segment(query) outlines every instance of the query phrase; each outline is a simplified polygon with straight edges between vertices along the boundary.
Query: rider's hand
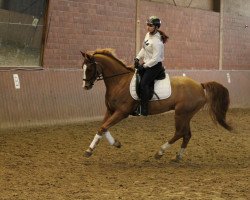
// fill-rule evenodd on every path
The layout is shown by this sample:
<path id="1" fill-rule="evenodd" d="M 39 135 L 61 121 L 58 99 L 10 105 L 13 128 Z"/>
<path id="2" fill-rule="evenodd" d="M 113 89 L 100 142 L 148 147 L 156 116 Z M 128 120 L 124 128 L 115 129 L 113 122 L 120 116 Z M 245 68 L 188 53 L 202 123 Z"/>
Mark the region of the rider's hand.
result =
<path id="1" fill-rule="evenodd" d="M 140 63 L 136 69 L 140 72 L 143 72 L 144 70 L 143 64 L 142 66 Z"/>
<path id="2" fill-rule="evenodd" d="M 134 61 L 134 67 L 137 69 L 140 64 L 139 61 L 139 59 L 135 58 Z"/>

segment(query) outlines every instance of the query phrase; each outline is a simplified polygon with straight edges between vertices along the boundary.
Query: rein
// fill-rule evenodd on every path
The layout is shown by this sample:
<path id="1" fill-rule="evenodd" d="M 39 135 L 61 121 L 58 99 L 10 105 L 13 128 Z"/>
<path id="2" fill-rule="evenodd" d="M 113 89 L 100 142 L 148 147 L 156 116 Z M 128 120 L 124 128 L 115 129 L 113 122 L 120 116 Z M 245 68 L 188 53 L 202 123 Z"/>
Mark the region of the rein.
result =
<path id="1" fill-rule="evenodd" d="M 97 66 L 98 65 L 99 65 L 101 69 L 101 71 L 102 71 L 103 68 L 101 63 L 97 63 L 95 60 L 93 63 L 90 63 L 95 65 L 95 72 L 91 78 L 89 79 L 84 79 L 83 77 L 83 81 L 89 81 L 93 79 L 96 79 L 96 81 L 104 80 L 107 79 L 123 75 L 131 73 L 131 71 L 121 73 L 112 75 L 110 76 L 106 76 L 104 77 L 102 73 L 103 72 L 99 72 L 98 73 Z"/>
<path id="2" fill-rule="evenodd" d="M 109 76 L 104 77 L 102 76 L 98 79 L 97 80 L 97 81 L 102 80 L 108 79 L 111 78 L 118 76 L 119 76 L 131 73 L 130 71 L 128 72 L 126 72 L 122 73 Z"/>

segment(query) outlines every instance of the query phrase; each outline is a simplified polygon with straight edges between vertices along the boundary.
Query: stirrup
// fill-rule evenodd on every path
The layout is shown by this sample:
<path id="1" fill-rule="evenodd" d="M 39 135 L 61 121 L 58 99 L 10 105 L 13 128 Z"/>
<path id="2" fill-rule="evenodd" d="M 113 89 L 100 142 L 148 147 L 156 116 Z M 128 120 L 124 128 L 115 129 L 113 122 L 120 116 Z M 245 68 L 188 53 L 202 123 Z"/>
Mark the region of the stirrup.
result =
<path id="1" fill-rule="evenodd" d="M 130 114 L 133 116 L 141 116 L 141 105 L 139 104 L 136 109 L 135 109 L 133 113 Z"/>

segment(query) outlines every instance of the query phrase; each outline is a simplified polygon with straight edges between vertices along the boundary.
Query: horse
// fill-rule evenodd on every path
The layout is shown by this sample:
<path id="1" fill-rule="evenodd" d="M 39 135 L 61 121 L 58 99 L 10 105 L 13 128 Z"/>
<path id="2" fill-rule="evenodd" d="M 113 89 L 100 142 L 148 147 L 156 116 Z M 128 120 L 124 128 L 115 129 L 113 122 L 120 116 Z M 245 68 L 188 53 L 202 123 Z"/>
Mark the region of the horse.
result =
<path id="1" fill-rule="evenodd" d="M 183 139 L 180 149 L 176 156 L 176 160 L 182 160 L 184 152 L 190 140 L 191 136 L 190 122 L 193 116 L 207 103 L 212 120 L 220 125 L 227 130 L 231 132 L 232 128 L 226 121 L 226 114 L 228 110 L 230 102 L 229 93 L 228 89 L 219 83 L 214 81 L 202 83 L 199 83 L 190 78 L 181 76 L 174 76 L 170 78 L 172 92 L 169 98 L 155 101 L 150 101 L 148 108 L 149 115 L 153 115 L 163 113 L 171 110 L 175 110 L 175 133 L 173 137 L 165 142 L 159 149 L 154 156 L 156 159 L 160 159 L 168 148 L 181 138 Z M 131 80 L 135 72 L 134 68 L 128 66 L 115 55 L 113 49 L 98 49 L 93 52 L 81 52 L 83 58 L 83 62 L 82 66 L 83 70 L 83 85 L 84 89 L 89 90 L 93 87 L 95 82 L 99 80 L 103 80 L 106 87 L 105 102 L 107 108 L 101 125 L 85 153 L 85 157 L 90 157 L 100 140 L 105 136 L 110 145 L 119 148 L 121 147 L 121 143 L 110 134 L 109 128 L 113 126 L 133 113 L 139 104 L 139 100 L 135 100 L 131 97 L 129 88 Z"/>

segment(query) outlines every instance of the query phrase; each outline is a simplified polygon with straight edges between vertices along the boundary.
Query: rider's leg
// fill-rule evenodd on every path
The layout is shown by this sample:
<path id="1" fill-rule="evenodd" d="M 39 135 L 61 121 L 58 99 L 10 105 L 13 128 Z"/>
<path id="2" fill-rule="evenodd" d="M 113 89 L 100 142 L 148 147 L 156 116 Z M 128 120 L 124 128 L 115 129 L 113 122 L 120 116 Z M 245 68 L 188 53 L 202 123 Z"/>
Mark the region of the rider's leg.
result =
<path id="1" fill-rule="evenodd" d="M 150 71 L 153 71 L 148 68 L 147 69 L 146 68 L 143 76 L 141 80 L 140 87 L 141 107 L 141 114 L 145 116 L 149 115 L 148 114 L 148 108 L 149 94 L 150 90 L 149 92 L 149 84 L 153 81 L 152 78 Z"/>
<path id="2" fill-rule="evenodd" d="M 150 86 L 154 81 L 155 79 L 162 70 L 162 65 L 160 64 L 158 64 L 152 67 L 146 68 L 145 67 L 145 71 L 141 80 L 140 86 L 141 102 L 141 114 L 145 116 L 149 115 L 148 114 L 148 104 L 150 93 Z"/>

